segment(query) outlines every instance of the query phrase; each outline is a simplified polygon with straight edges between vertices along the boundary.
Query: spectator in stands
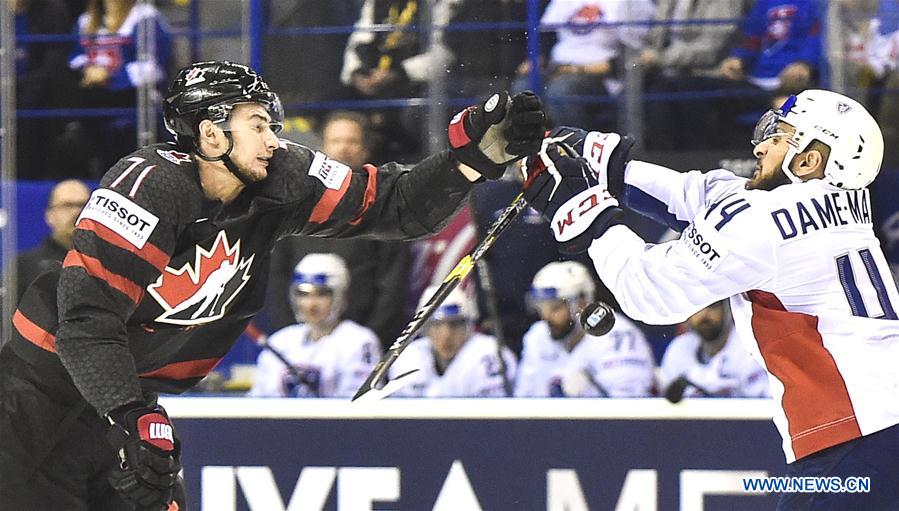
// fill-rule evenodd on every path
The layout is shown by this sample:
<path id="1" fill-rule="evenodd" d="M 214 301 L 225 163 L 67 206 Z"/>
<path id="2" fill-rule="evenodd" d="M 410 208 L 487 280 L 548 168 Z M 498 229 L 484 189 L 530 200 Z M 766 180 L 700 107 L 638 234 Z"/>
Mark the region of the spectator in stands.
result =
<path id="1" fill-rule="evenodd" d="M 351 239 L 334 239 L 306 236 L 287 238 L 279 242 L 272 255 L 271 274 L 268 303 L 273 329 L 281 328 L 295 322 L 288 298 L 288 290 L 291 274 L 298 261 L 308 254 L 316 252 L 335 253 L 344 259 L 351 270 L 351 288 L 345 313 L 345 317 L 374 330 L 384 345 L 390 344 L 405 324 L 404 306 L 409 277 L 410 256 L 408 243 L 355 238 Z M 362 169 L 368 159 L 368 125 L 366 116 L 357 113 L 341 111 L 332 114 L 324 121 L 322 133 L 322 153 L 357 170 Z"/>
<path id="2" fill-rule="evenodd" d="M 366 0 L 345 49 L 341 80 L 351 91 L 354 97 L 363 99 L 418 97 L 432 77 L 445 75 L 454 58 L 443 40 L 443 30 L 437 29 L 430 34 L 412 28 L 426 26 L 423 20 L 428 19 L 430 25 L 447 25 L 459 0 L 439 0 L 432 2 L 421 2 L 417 0 Z M 375 157 L 390 159 L 406 159 L 420 151 L 422 144 L 420 135 L 421 120 L 416 108 L 385 110 L 374 115 L 372 119 L 374 131 L 381 138 L 384 153 Z M 370 30 L 376 24 L 393 25 L 393 30 L 385 32 Z"/>
<path id="3" fill-rule="evenodd" d="M 298 324 L 286 327 L 272 334 L 267 341 L 269 348 L 261 352 L 258 358 L 255 379 L 249 395 L 257 397 L 351 397 L 362 384 L 380 357 L 380 347 L 374 332 L 348 319 L 342 319 L 350 292 L 350 274 L 343 259 L 333 254 L 309 254 L 297 264 L 290 289 L 292 305 Z"/>
<path id="4" fill-rule="evenodd" d="M 827 6 L 820 0 L 756 0 L 742 25 L 738 43 L 718 65 L 718 76 L 688 76 L 669 81 L 666 86 L 672 92 L 713 92 L 717 94 L 691 100 L 683 105 L 675 125 L 667 123 L 659 130 L 660 134 L 676 135 L 667 145 L 682 149 L 731 147 L 736 144 L 745 144 L 749 131 L 740 127 L 740 115 L 745 114 L 755 120 L 760 112 L 767 110 L 771 93 L 778 88 L 793 92 L 799 92 L 816 84 L 819 65 L 822 55 L 821 23 Z M 649 144 L 664 144 L 664 139 L 648 140 Z M 681 129 L 684 125 L 697 127 L 690 130 Z"/>
<path id="5" fill-rule="evenodd" d="M 522 55 L 526 54 L 526 32 L 518 28 L 495 27 L 487 29 L 446 31 L 443 37 L 454 58 L 448 78 L 448 93 L 463 97 L 478 96 L 489 91 L 509 88 Z M 471 24 L 524 23 L 526 19 L 528 0 L 494 0 L 487 2 L 480 0 L 458 0 L 459 4 L 452 14 L 450 24 Z"/>
<path id="6" fill-rule="evenodd" d="M 75 222 L 79 214 L 89 199 L 90 191 L 84 183 L 76 180 L 67 180 L 61 182 L 52 188 L 46 208 L 44 218 L 51 232 L 38 247 L 19 254 L 16 259 L 17 271 L 17 302 L 21 297 L 28 285 L 40 274 L 60 265 L 72 245 L 72 238 L 75 228 Z"/>
<path id="7" fill-rule="evenodd" d="M 535 275 L 531 291 L 531 299 L 540 312 L 541 320 L 533 324 L 523 338 L 524 348 L 514 395 L 521 397 L 638 397 L 651 395 L 654 388 L 654 361 L 651 348 L 642 332 L 627 318 L 617 312 L 614 328 L 607 334 L 600 337 L 586 334 L 577 317 L 578 311 L 593 301 L 595 283 L 585 266 L 577 262 L 550 262 Z"/>
<path id="8" fill-rule="evenodd" d="M 744 12 L 744 0 L 658 0 L 654 17 L 659 24 L 653 26 L 647 36 L 646 47 L 640 54 L 639 59 L 645 74 L 645 92 L 655 96 L 644 110 L 646 117 L 646 140 L 653 148 L 674 149 L 682 145 L 680 129 L 675 128 L 672 120 L 681 118 L 684 109 L 692 107 L 693 103 L 680 98 L 668 99 L 665 94 L 685 88 L 678 83 L 685 77 L 704 76 L 714 76 Z M 684 23 L 702 20 L 734 20 L 730 23 Z"/>
<path id="9" fill-rule="evenodd" d="M 641 50 L 648 25 L 627 23 L 651 19 L 653 8 L 650 0 L 635 0 L 624 2 L 616 0 L 551 0 L 539 21 L 544 25 L 561 25 L 556 30 L 558 40 L 550 50 L 549 62 L 541 72 L 545 77 L 544 97 L 550 117 L 559 125 L 595 126 L 606 131 L 615 129 L 614 103 L 610 101 L 623 89 L 617 68 L 623 56 L 623 47 Z M 530 60 L 526 60 L 519 68 L 520 77 L 512 89 L 518 90 L 529 89 Z M 609 27 L 597 25 L 607 23 L 626 23 Z M 597 95 L 603 100 L 602 104 L 595 105 Z M 576 97 L 587 96 L 593 99 Z"/>
<path id="10" fill-rule="evenodd" d="M 72 18 L 64 0 L 5 0 L 10 12 L 14 15 L 16 44 L 15 61 L 16 102 L 19 109 L 59 108 L 65 97 L 75 85 L 70 81 L 66 63 L 68 44 L 58 42 L 23 42 L 24 37 L 39 35 L 56 35 L 70 33 Z M 62 129 L 62 122 L 58 119 L 39 119 L 17 118 L 17 153 L 16 166 L 18 179 L 49 179 L 52 173 L 47 168 L 49 162 L 46 141 L 55 138 Z"/>
<path id="11" fill-rule="evenodd" d="M 661 385 L 670 401 L 678 401 L 683 397 L 708 396 L 731 397 L 770 397 L 766 372 L 749 354 L 736 332 L 727 302 L 721 301 L 702 309 L 687 320 L 689 330 L 671 341 L 662 359 L 661 368 Z"/>
<path id="12" fill-rule="evenodd" d="M 884 91 L 880 94 L 874 95 L 875 115 L 882 128 L 885 144 L 884 161 L 884 168 L 899 169 L 899 129 L 894 121 L 899 115 L 899 93 L 896 92 L 899 87 L 899 4 L 894 1 L 881 1 L 875 16 L 871 21 L 864 52 L 868 72 L 873 78 L 873 84 Z"/>
<path id="13" fill-rule="evenodd" d="M 515 376 L 516 362 L 514 354 L 506 348 L 499 345 L 494 337 L 474 332 L 473 325 L 477 315 L 476 302 L 460 287 L 456 287 L 436 310 L 424 327 L 424 337 L 414 340 L 401 354 L 389 371 L 390 378 L 394 378 L 414 369 L 418 369 L 408 385 L 399 390 L 396 395 L 411 397 L 496 397 L 509 396 Z M 423 306 L 436 290 L 438 286 L 431 286 L 423 294 L 419 306 Z"/>
<path id="14" fill-rule="evenodd" d="M 302 102 L 338 99 L 340 84 L 339 77 L 343 60 L 343 53 L 349 33 L 337 34 L 279 34 L 266 36 L 265 44 L 269 48 L 302 48 L 302 51 L 267 51 L 264 55 L 264 66 L 268 71 L 269 83 L 275 90 L 279 90 L 282 101 L 285 105 Z M 269 26 L 275 29 L 348 26 L 358 19 L 359 11 L 354 0 L 331 0 L 324 2 L 317 0 L 277 0 L 270 3 L 268 14 Z"/>
<path id="15" fill-rule="evenodd" d="M 77 28 L 79 43 L 68 65 L 80 73 L 80 106 L 88 108 L 136 108 L 138 88 L 145 86 L 150 87 L 155 95 L 157 86 L 164 84 L 169 57 L 169 40 L 167 24 L 157 9 L 151 5 L 130 0 L 90 0 L 86 10 L 78 19 Z M 120 115 L 82 122 L 99 158 L 99 167 L 104 171 L 115 163 L 122 155 L 130 152 L 137 146 L 136 127 L 136 114 Z M 146 27 L 150 59 L 145 61 L 140 59 L 138 52 L 142 23 Z"/>

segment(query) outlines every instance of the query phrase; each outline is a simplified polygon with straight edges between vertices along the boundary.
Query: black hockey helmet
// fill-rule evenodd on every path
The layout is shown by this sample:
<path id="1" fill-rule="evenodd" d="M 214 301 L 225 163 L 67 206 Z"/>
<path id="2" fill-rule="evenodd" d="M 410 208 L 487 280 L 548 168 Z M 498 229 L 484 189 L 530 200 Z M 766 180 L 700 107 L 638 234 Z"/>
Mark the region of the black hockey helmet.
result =
<path id="1" fill-rule="evenodd" d="M 235 104 L 252 102 L 265 105 L 272 119 L 272 128 L 277 134 L 283 122 L 283 110 L 278 96 L 269 87 L 257 73 L 247 66 L 226 61 L 206 61 L 192 64 L 180 70 L 171 85 L 167 96 L 164 101 L 164 115 L 166 128 L 173 134 L 180 145 L 193 144 L 198 134 L 198 126 L 201 120 L 208 119 L 216 123 L 227 121 Z"/>

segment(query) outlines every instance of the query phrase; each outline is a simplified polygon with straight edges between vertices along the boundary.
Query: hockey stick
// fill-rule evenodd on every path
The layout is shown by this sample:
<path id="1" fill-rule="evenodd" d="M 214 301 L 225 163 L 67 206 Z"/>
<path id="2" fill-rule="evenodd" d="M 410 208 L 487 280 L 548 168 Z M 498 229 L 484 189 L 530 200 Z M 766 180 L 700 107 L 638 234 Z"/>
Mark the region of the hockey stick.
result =
<path id="1" fill-rule="evenodd" d="M 425 305 L 418 309 L 396 340 L 386 351 L 352 399 L 354 402 L 367 394 L 372 393 L 366 400 L 383 398 L 399 389 L 409 381 L 408 376 L 418 370 L 410 371 L 399 376 L 389 383 L 385 384 L 390 367 L 411 341 L 414 335 L 455 287 L 466 277 L 488 249 L 492 246 L 498 237 L 527 205 L 521 192 L 490 227 L 483 240 L 454 267 Z"/>
<path id="2" fill-rule="evenodd" d="M 497 354 L 499 362 L 499 367 L 502 379 L 504 393 L 507 398 L 513 395 L 513 386 L 508 374 L 508 368 L 503 353 L 503 348 L 507 345 L 499 309 L 498 300 L 495 289 L 493 285 L 492 272 L 489 267 L 488 262 L 484 259 L 479 259 L 476 263 L 478 274 L 478 279 L 483 291 L 488 315 L 492 322 L 492 327 L 494 336 L 497 342 Z M 479 235 L 484 234 L 478 223 L 476 212 L 472 202 L 471 207 L 475 223 L 478 228 Z"/>
<path id="3" fill-rule="evenodd" d="M 250 322 L 244 332 L 257 346 L 272 353 L 277 359 L 285 365 L 288 372 L 299 382 L 303 381 L 303 377 L 296 368 L 286 357 L 286 356 L 267 342 L 268 335 Z"/>
<path id="4" fill-rule="evenodd" d="M 683 399 L 685 392 L 688 387 L 693 387 L 702 395 L 707 397 L 712 395 L 711 393 L 687 379 L 686 376 L 681 376 L 673 381 L 667 388 L 664 393 L 664 397 L 671 403 L 678 403 Z"/>

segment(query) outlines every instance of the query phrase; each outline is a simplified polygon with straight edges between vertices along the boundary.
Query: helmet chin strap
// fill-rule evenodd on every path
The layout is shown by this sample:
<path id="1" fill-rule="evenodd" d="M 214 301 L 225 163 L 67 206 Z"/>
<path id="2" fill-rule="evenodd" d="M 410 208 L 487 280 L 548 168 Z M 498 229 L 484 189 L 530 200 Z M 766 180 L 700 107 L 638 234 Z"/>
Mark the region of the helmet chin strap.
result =
<path id="1" fill-rule="evenodd" d="M 795 175 L 789 168 L 789 167 L 796 155 L 798 155 L 799 151 L 792 147 L 786 152 L 785 156 L 781 165 L 781 169 L 788 178 L 792 183 L 800 183 L 804 181 Z"/>
<path id="2" fill-rule="evenodd" d="M 252 185 L 254 182 L 241 173 L 236 165 L 230 157 L 230 154 L 233 149 L 234 144 L 232 134 L 228 131 L 222 131 L 224 132 L 229 144 L 227 149 L 222 155 L 215 157 L 206 156 L 200 148 L 199 143 L 195 144 L 195 151 L 198 156 L 205 161 L 212 162 L 221 161 L 229 172 L 237 178 L 246 186 Z"/>

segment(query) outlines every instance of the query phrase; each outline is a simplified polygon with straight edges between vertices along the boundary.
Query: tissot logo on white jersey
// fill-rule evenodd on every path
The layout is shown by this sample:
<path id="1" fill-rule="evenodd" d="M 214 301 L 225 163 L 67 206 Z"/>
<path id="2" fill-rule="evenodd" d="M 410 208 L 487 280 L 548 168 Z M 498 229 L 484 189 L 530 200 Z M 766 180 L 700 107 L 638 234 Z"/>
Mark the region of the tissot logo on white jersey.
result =
<path id="1" fill-rule="evenodd" d="M 351 170 L 347 165 L 328 158 L 323 153 L 317 152 L 309 169 L 308 175 L 318 178 L 327 188 L 331 189 L 338 190 Z"/>
<path id="2" fill-rule="evenodd" d="M 226 231 L 220 231 L 209 250 L 197 245 L 193 263 L 189 262 L 178 268 L 166 267 L 155 283 L 148 286 L 147 291 L 165 311 L 155 320 L 164 323 L 184 325 L 197 325 L 217 320 L 224 316 L 227 306 L 241 291 L 250 277 L 249 271 L 256 255 L 242 256 L 240 240 L 230 243 Z"/>
<path id="3" fill-rule="evenodd" d="M 157 217 L 131 200 L 113 190 L 105 189 L 97 189 L 91 195 L 90 199 L 78 218 L 78 223 L 83 219 L 90 219 L 103 225 L 121 236 L 139 249 L 143 248 L 159 221 Z"/>
<path id="4" fill-rule="evenodd" d="M 715 229 L 704 220 L 700 218 L 686 228 L 683 232 L 680 239 L 688 249 L 705 268 L 711 271 L 717 268 L 721 262 L 730 252 L 722 238 Z"/>

